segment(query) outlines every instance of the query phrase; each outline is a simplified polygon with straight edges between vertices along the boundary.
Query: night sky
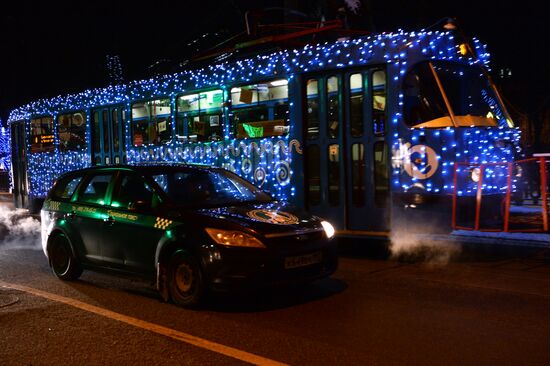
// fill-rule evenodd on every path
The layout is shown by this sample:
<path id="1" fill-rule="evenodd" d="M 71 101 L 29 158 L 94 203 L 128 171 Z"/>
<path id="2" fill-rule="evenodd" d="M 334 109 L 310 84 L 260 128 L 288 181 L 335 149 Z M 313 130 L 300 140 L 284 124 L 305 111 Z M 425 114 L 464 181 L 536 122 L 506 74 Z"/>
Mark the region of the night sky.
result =
<path id="1" fill-rule="evenodd" d="M 187 43 L 209 32 L 210 42 L 215 39 L 222 40 L 244 30 L 244 14 L 246 10 L 285 5 L 310 14 L 320 7 L 328 14 L 338 6 L 339 0 L 273 1 L 203 0 L 197 2 L 156 0 L 144 5 L 137 2 L 93 1 L 63 3 L 20 1 L 7 7 L 3 2 L 0 12 L 0 45 L 1 49 L 0 86 L 0 115 L 4 122 L 11 109 L 33 100 L 107 85 L 106 55 L 120 55 L 125 81 L 148 77 L 157 71 L 171 70 L 174 65 L 188 57 L 195 50 Z M 476 37 L 488 45 L 494 73 L 503 66 L 512 69 L 513 79 L 503 86 L 505 96 L 517 111 L 527 113 L 537 109 L 549 97 L 550 63 L 540 52 L 550 44 L 544 11 L 534 2 L 524 1 L 512 4 L 496 1 L 463 1 L 451 2 L 424 0 L 363 0 L 359 14 L 352 18 L 356 27 L 377 31 L 418 30 L 425 28 L 448 16 L 455 17 L 466 35 Z M 217 39 L 212 35 L 217 32 L 223 32 Z M 149 67 L 159 61 L 158 67 Z"/>

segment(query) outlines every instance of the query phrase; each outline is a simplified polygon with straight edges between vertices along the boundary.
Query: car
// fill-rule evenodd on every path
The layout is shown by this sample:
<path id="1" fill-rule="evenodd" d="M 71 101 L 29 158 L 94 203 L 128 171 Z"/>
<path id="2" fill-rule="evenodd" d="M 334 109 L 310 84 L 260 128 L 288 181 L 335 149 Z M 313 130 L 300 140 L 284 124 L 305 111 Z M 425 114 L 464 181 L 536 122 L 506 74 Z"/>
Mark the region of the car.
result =
<path id="1" fill-rule="evenodd" d="M 103 270 L 123 274 L 138 275 L 153 279 L 164 301 L 171 300 L 179 305 L 191 307 L 199 305 L 208 293 L 256 289 L 267 286 L 306 282 L 329 276 L 337 269 L 338 259 L 333 227 L 330 223 L 296 208 L 287 202 L 273 199 L 271 195 L 235 174 L 224 169 L 197 165 L 157 165 L 136 166 L 107 166 L 93 167 L 67 173 L 58 178 L 46 197 L 41 212 L 42 246 L 54 275 L 63 280 L 77 279 L 84 269 Z"/>

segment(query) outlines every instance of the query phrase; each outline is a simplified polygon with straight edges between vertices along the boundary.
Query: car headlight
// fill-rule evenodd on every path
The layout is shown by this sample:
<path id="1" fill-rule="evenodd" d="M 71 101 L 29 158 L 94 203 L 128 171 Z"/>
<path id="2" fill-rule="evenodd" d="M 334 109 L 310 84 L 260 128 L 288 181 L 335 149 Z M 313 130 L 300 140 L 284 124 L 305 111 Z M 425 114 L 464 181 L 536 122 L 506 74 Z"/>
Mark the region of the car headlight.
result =
<path id="1" fill-rule="evenodd" d="M 327 221 L 322 221 L 321 224 L 323 227 L 328 238 L 332 238 L 335 234 L 335 230 L 333 226 Z"/>
<path id="2" fill-rule="evenodd" d="M 217 243 L 226 246 L 244 247 L 265 248 L 265 245 L 259 240 L 253 236 L 243 232 L 239 231 L 224 230 L 212 228 L 205 228 L 207 234 Z"/>

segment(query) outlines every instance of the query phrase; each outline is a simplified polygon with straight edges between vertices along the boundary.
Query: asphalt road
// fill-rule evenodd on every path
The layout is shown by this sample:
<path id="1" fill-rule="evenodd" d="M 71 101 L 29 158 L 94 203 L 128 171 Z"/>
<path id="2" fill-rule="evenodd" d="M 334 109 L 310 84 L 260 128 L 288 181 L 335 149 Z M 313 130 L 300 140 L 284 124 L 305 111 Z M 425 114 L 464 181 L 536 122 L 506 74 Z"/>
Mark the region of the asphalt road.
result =
<path id="1" fill-rule="evenodd" d="M 214 298 L 203 310 L 187 310 L 161 301 L 151 285 L 137 280 L 114 278 L 105 274 L 86 272 L 76 282 L 63 282 L 53 277 L 42 252 L 37 250 L 0 248 L 0 365 L 171 365 L 237 365 L 252 361 L 260 364 L 335 365 L 550 365 L 550 249 L 519 250 L 515 248 L 495 251 L 484 248 L 464 248 L 446 264 L 425 254 L 388 258 L 383 251 L 365 250 L 364 244 L 354 244 L 353 249 L 344 251 L 339 270 L 332 278 L 319 281 L 311 285 L 239 296 Z"/>

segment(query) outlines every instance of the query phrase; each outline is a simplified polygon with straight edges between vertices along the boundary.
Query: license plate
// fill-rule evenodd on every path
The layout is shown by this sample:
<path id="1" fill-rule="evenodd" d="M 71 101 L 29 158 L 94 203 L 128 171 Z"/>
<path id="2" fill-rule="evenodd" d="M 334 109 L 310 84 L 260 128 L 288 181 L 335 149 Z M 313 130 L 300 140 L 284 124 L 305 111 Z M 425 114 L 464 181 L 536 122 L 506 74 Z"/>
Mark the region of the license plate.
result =
<path id="1" fill-rule="evenodd" d="M 320 251 L 313 253 L 304 255 L 289 257 L 285 257 L 285 269 L 289 269 L 294 268 L 306 266 L 314 264 L 321 262 L 322 258 L 322 254 Z"/>

